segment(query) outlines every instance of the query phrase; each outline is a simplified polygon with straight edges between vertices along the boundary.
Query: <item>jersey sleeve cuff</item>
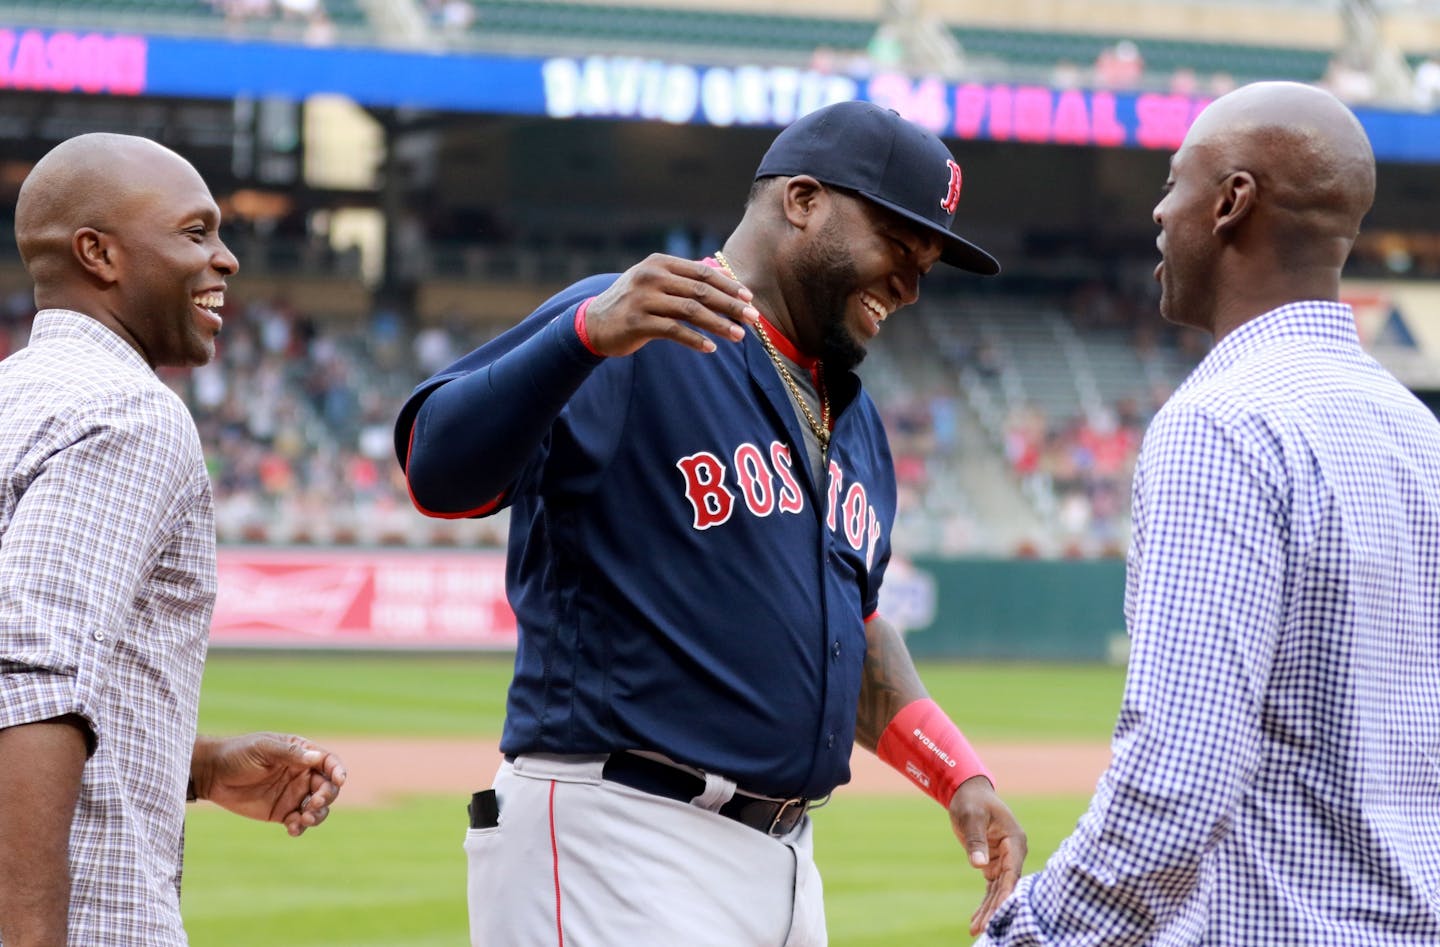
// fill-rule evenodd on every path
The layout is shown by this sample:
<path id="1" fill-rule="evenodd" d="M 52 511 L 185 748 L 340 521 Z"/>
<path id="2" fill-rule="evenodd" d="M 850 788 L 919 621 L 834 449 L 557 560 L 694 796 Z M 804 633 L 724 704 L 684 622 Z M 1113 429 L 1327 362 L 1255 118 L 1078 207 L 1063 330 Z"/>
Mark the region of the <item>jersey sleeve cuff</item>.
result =
<path id="1" fill-rule="evenodd" d="M 572 331 L 558 333 L 562 346 L 574 357 L 583 364 L 596 365 L 606 357 L 594 348 L 589 338 L 586 322 L 588 307 L 595 297 L 589 297 L 577 306 L 572 319 L 568 321 Z M 556 323 L 566 323 L 562 316 Z"/>

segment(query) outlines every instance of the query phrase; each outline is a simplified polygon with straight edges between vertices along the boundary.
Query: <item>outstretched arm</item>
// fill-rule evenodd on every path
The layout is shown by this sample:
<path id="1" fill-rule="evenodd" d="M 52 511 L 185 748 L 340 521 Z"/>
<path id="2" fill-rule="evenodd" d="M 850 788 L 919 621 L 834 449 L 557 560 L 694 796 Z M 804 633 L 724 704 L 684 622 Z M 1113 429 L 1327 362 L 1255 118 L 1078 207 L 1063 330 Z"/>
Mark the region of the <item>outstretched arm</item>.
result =
<path id="1" fill-rule="evenodd" d="M 877 614 L 866 623 L 867 648 L 856 728 L 857 743 L 873 751 L 948 808 L 954 833 L 966 848 L 972 865 L 984 872 L 987 893 L 970 921 L 970 934 L 978 934 L 1017 884 L 1027 851 L 1027 838 L 1012 813 L 996 793 L 991 779 L 960 732 L 928 697 L 899 631 Z"/>
<path id="2" fill-rule="evenodd" d="M 500 497 L 542 444 L 550 427 L 578 389 L 605 357 L 630 355 L 651 341 L 666 339 L 704 353 L 716 350 L 712 336 L 737 342 L 745 337 L 741 322 L 758 320 L 750 291 L 717 269 L 700 262 L 653 254 L 608 283 L 599 276 L 582 282 L 544 304 L 520 326 L 460 360 L 413 395 L 397 421 L 397 451 L 415 503 L 425 512 L 442 517 L 482 515 L 496 509 Z"/>
<path id="3" fill-rule="evenodd" d="M 1056 944 L 1133 947 L 1150 942 L 1202 894 L 1204 863 L 1217 846 L 1226 845 L 1241 798 L 1251 791 L 1265 753 L 1267 700 L 1285 610 L 1291 486 L 1276 458 L 1236 425 L 1254 423 L 1250 415 L 1225 416 L 1192 402 L 1169 405 L 1150 425 L 1135 476 L 1133 557 L 1127 574 L 1126 611 L 1131 650 L 1110 762 L 1086 813 L 1040 872 L 1030 875 L 1000 911 L 984 943 L 1004 947 Z M 1283 730 L 1288 724 L 1282 714 L 1271 723 Z M 1285 939 L 1257 932 L 1256 941 Z"/>
<path id="4" fill-rule="evenodd" d="M 0 729 L 0 939 L 10 946 L 65 944 L 70 884 L 68 853 L 70 830 L 87 755 L 88 728 L 78 717 L 69 716 Z"/>
<path id="5" fill-rule="evenodd" d="M 194 798 L 208 800 L 238 814 L 258 820 L 283 823 L 293 837 L 324 821 L 347 776 L 344 764 L 337 755 L 299 736 L 261 732 L 221 739 L 202 737 L 196 739 L 191 768 L 191 781 Z"/>

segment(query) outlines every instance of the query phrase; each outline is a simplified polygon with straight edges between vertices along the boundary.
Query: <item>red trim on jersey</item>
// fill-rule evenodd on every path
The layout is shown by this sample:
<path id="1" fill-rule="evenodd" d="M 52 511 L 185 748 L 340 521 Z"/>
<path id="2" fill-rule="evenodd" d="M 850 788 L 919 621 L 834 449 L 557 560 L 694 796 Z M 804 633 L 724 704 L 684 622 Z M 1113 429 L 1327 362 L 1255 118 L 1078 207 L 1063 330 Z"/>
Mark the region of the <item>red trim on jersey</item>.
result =
<path id="1" fill-rule="evenodd" d="M 868 624 L 872 620 L 881 616 L 878 608 L 869 615 L 864 617 L 863 622 Z"/>
<path id="2" fill-rule="evenodd" d="M 820 370 L 821 363 L 820 359 L 806 356 L 799 352 L 790 339 L 761 313 L 758 318 L 763 330 L 779 352 L 808 372 L 817 391 L 821 393 L 821 400 L 824 401 L 824 380 Z M 723 270 L 718 261 L 712 257 L 707 257 L 700 262 L 713 268 Z M 825 421 L 827 429 L 833 431 L 834 417 L 827 417 Z"/>
<path id="3" fill-rule="evenodd" d="M 778 351 L 810 373 L 813 379 L 816 375 L 819 359 L 806 356 L 798 351 L 791 340 L 768 320 L 762 313 L 760 319 L 761 324 Z"/>
<path id="4" fill-rule="evenodd" d="M 574 321 L 575 330 L 579 339 L 588 351 L 595 355 L 603 357 L 604 353 L 597 350 L 592 344 L 589 337 L 586 322 L 588 306 L 595 297 L 591 297 L 582 302 L 577 309 Z"/>
<path id="5" fill-rule="evenodd" d="M 413 450 L 414 428 L 412 423 L 407 449 L 405 481 L 409 498 L 415 508 L 424 515 L 435 518 L 446 519 L 468 518 L 485 515 L 494 511 L 504 499 L 505 495 L 503 491 L 493 499 L 471 510 L 459 512 L 441 512 L 429 510 L 418 501 L 414 494 L 409 480 L 408 471 L 410 456 Z"/>
<path id="6" fill-rule="evenodd" d="M 763 330 L 779 352 L 807 371 L 815 388 L 819 392 L 822 404 L 826 401 L 824 379 L 820 371 L 821 361 L 801 354 L 791 341 L 762 314 L 759 318 L 763 326 Z M 833 430 L 835 418 L 828 416 L 824 419 L 827 430 Z"/>
<path id="7" fill-rule="evenodd" d="M 818 384 L 819 378 L 817 369 L 821 360 L 801 354 L 788 337 L 768 320 L 762 312 L 759 317 L 762 326 L 777 349 L 788 358 L 808 371 Z M 715 269 L 723 269 L 714 257 L 706 257 L 701 262 Z"/>
<path id="8" fill-rule="evenodd" d="M 555 828 L 555 796 L 557 781 L 551 780 L 550 784 L 549 805 L 549 822 L 552 850 L 552 857 L 556 918 L 557 946 L 562 947 L 564 945 L 558 844 Z"/>

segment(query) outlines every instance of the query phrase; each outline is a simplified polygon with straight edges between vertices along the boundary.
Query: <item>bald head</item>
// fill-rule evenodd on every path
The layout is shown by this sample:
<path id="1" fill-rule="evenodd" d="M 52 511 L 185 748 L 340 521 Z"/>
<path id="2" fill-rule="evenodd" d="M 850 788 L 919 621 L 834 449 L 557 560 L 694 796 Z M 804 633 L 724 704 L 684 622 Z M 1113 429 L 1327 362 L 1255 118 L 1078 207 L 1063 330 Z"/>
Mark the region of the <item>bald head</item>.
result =
<path id="1" fill-rule="evenodd" d="M 152 366 L 190 366 L 203 364 L 214 355 L 214 342 L 223 322 L 217 310 L 224 306 L 225 279 L 240 266 L 220 237 L 221 210 L 194 166 L 172 151 L 148 139 L 110 134 L 87 134 L 62 142 L 40 160 L 22 185 L 16 209 L 16 236 L 24 263 L 34 283 L 36 307 L 66 309 L 88 315 L 127 341 Z"/>
<path id="2" fill-rule="evenodd" d="M 39 293 L 80 276 L 82 269 L 72 253 L 72 237 L 82 228 L 111 232 L 133 212 L 135 203 L 173 189 L 177 180 L 204 185 L 192 165 L 173 151 L 147 138 L 107 133 L 90 133 L 71 138 L 57 145 L 37 163 L 20 188 L 15 217 L 15 233 L 21 256 Z"/>
<path id="3" fill-rule="evenodd" d="M 1258 208 L 1275 228 L 1274 237 L 1285 247 L 1302 254 L 1308 252 L 1331 258 L 1338 253 L 1337 266 L 1342 264 L 1374 199 L 1376 172 L 1372 148 L 1360 122 L 1350 110 L 1329 92 L 1312 86 L 1288 82 L 1266 82 L 1244 86 L 1216 100 L 1199 115 L 1187 136 L 1184 147 L 1207 152 L 1217 173 L 1247 172 L 1256 179 Z"/>
<path id="4" fill-rule="evenodd" d="M 1160 313 L 1170 321 L 1205 329 L 1219 338 L 1249 319 L 1294 300 L 1339 298 L 1341 271 L 1374 198 L 1376 178 L 1373 151 L 1359 121 L 1336 97 L 1317 88 L 1286 81 L 1247 85 L 1212 102 L 1194 122 L 1172 160 L 1166 190 L 1153 215 L 1160 227 L 1161 263 L 1155 272 L 1161 286 Z"/>

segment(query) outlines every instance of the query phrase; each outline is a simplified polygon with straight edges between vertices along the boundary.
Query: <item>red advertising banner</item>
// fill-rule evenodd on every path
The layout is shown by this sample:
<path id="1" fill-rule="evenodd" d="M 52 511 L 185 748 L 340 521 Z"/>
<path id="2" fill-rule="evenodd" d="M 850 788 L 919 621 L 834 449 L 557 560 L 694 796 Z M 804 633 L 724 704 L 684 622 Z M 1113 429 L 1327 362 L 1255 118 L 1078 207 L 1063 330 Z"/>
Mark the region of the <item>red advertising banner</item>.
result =
<path id="1" fill-rule="evenodd" d="M 516 621 L 505 597 L 504 552 L 457 552 L 453 553 L 358 550 L 313 550 L 222 547 L 219 551 L 219 593 L 212 625 L 212 646 L 255 647 L 513 649 L 516 641 Z"/>

